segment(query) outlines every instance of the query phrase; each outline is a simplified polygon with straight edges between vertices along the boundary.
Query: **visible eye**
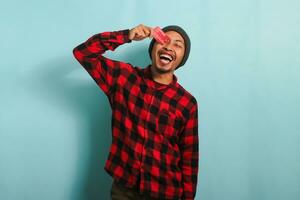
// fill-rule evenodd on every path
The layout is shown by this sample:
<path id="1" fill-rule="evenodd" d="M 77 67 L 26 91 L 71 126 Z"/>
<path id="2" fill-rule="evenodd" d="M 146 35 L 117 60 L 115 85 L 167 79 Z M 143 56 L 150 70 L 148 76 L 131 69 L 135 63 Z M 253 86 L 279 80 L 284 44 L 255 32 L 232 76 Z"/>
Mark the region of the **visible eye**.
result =
<path id="1" fill-rule="evenodd" d="M 182 45 L 178 43 L 175 43 L 175 46 L 179 48 L 182 48 Z"/>

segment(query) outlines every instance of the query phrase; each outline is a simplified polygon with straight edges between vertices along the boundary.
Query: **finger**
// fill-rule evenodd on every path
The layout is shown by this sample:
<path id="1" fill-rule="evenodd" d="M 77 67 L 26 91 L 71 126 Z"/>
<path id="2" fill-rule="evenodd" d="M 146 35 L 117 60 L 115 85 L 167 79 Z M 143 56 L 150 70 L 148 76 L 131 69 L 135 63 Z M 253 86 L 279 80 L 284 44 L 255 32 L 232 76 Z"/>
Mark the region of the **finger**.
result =
<path id="1" fill-rule="evenodd" d="M 135 38 L 139 39 L 143 39 L 144 37 L 140 35 L 139 35 Z"/>
<path id="2" fill-rule="evenodd" d="M 139 29 L 138 31 L 138 35 L 141 37 L 145 37 L 145 35 L 142 29 Z"/>
<path id="3" fill-rule="evenodd" d="M 149 38 L 153 38 L 153 29 L 150 30 Z"/>
<path id="4" fill-rule="evenodd" d="M 144 27 L 143 31 L 145 35 L 145 37 L 146 37 L 150 36 L 150 32 L 149 29 L 145 28 Z"/>
<path id="5" fill-rule="evenodd" d="M 136 33 L 135 38 L 136 39 L 140 40 L 142 37 L 139 33 Z"/>
<path id="6" fill-rule="evenodd" d="M 140 31 L 139 28 L 136 28 L 135 31 L 135 36 L 140 35 Z"/>
<path id="7" fill-rule="evenodd" d="M 148 31 L 149 35 L 152 31 L 152 27 L 145 26 L 145 29 Z"/>
<path id="8" fill-rule="evenodd" d="M 152 30 L 152 27 L 146 26 L 145 27 L 146 29 L 150 31 Z"/>

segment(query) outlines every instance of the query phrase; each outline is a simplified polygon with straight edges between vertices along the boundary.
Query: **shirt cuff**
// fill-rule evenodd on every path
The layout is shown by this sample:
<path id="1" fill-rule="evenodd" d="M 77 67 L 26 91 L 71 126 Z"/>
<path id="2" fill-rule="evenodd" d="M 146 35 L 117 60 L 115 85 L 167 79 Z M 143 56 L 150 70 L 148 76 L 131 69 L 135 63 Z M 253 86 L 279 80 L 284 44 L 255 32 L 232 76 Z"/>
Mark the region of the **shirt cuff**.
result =
<path id="1" fill-rule="evenodd" d="M 117 35 L 121 35 L 124 43 L 129 43 L 133 41 L 129 39 L 129 34 L 130 30 L 129 29 L 125 29 L 123 30 L 117 31 Z"/>

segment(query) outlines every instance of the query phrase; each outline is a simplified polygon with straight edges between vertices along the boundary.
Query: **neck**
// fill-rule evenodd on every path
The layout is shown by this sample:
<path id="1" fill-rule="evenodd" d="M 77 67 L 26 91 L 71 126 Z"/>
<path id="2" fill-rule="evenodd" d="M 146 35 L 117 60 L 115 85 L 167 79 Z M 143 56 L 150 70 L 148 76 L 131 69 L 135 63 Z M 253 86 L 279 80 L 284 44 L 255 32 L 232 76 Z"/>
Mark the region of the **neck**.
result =
<path id="1" fill-rule="evenodd" d="M 168 72 L 164 73 L 159 73 L 161 72 L 157 71 L 153 65 L 151 65 L 150 68 L 152 76 L 152 79 L 156 82 L 167 85 L 171 83 L 173 80 L 173 71 Z"/>

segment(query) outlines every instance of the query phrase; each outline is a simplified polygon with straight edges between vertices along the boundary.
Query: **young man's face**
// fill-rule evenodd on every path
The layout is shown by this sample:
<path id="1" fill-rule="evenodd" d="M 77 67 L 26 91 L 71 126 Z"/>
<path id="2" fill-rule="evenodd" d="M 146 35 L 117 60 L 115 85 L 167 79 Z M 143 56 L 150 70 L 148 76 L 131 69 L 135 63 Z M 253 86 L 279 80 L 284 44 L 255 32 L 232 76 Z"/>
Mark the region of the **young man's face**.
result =
<path id="1" fill-rule="evenodd" d="M 185 46 L 183 37 L 178 33 L 174 31 L 169 31 L 165 33 L 168 35 L 170 39 L 170 43 L 160 44 L 157 42 L 154 43 L 151 56 L 152 58 L 152 64 L 156 69 L 159 73 L 168 73 L 173 72 L 180 63 L 182 61 L 184 54 L 185 50 Z"/>

